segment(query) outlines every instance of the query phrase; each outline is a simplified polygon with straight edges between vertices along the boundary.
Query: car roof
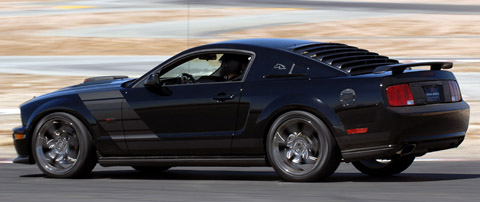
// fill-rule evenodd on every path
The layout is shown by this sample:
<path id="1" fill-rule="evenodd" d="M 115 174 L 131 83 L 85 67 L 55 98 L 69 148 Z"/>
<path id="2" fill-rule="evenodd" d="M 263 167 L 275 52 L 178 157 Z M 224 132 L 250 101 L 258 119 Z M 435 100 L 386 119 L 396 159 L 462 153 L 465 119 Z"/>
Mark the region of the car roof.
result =
<path id="1" fill-rule="evenodd" d="M 399 64 L 399 61 L 377 53 L 368 51 L 368 50 L 340 43 L 330 43 L 291 39 L 267 38 L 261 38 L 257 39 L 247 39 L 233 40 L 209 44 L 195 48 L 194 50 L 205 48 L 230 48 L 245 47 L 269 49 L 284 51 L 300 56 L 306 57 L 335 69 L 340 70 L 351 75 L 371 74 L 376 67 L 395 64 Z"/>
<path id="2" fill-rule="evenodd" d="M 226 41 L 210 44 L 213 45 L 242 45 L 253 46 L 269 48 L 276 49 L 284 49 L 284 50 L 296 48 L 296 47 L 311 44 L 319 44 L 319 42 L 310 41 L 304 40 L 289 39 L 269 38 L 257 38 L 253 39 L 243 39 Z"/>

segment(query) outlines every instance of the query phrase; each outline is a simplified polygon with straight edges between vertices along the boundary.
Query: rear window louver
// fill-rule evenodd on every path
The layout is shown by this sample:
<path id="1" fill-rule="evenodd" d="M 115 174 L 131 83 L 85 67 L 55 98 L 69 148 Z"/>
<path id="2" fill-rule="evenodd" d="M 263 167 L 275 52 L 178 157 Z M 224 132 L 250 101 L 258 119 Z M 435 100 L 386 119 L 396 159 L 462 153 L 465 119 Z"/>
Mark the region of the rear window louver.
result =
<path id="1" fill-rule="evenodd" d="M 375 68 L 381 66 L 393 64 L 399 64 L 398 60 L 391 59 L 387 56 L 383 56 L 373 52 L 344 44 L 336 43 L 319 43 L 317 44 L 311 44 L 295 48 L 293 51 L 294 52 L 302 55 L 322 62 L 334 68 L 340 69 L 353 75 L 364 74 L 372 73 Z"/>

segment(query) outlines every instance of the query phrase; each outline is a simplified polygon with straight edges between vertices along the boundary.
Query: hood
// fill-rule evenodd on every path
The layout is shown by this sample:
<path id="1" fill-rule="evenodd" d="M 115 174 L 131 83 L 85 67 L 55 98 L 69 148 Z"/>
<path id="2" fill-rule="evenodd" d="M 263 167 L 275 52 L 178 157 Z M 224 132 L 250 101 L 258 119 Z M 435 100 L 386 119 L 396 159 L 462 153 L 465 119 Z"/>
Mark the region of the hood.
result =
<path id="1" fill-rule="evenodd" d="M 70 94 L 78 94 L 82 93 L 100 91 L 117 89 L 122 88 L 122 84 L 126 82 L 134 80 L 135 79 L 129 78 L 127 79 L 123 79 L 107 80 L 91 82 L 83 83 L 63 88 L 53 92 L 36 97 L 35 100 L 37 99 L 41 99 L 55 97 Z"/>

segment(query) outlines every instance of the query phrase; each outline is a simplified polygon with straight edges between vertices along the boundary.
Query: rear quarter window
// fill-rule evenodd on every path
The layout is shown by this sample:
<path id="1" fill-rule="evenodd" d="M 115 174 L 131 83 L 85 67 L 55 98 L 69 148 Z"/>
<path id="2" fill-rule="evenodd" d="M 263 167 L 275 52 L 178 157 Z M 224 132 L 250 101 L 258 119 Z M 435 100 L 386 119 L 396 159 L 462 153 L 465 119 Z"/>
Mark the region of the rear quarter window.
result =
<path id="1" fill-rule="evenodd" d="M 284 78 L 293 77 L 304 76 L 308 76 L 308 72 L 310 68 L 305 64 L 300 62 L 295 61 L 290 58 L 288 58 L 277 56 L 273 56 L 270 60 L 267 66 L 267 70 L 264 76 L 264 78 Z"/>

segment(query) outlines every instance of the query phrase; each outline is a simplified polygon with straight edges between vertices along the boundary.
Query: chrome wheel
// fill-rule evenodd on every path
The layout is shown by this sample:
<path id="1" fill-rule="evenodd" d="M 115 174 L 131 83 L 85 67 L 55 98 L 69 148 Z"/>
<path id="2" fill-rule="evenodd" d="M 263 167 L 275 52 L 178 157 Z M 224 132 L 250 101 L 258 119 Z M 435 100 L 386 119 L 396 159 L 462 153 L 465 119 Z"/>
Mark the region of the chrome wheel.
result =
<path id="1" fill-rule="evenodd" d="M 273 140 L 273 156 L 278 165 L 283 171 L 292 175 L 304 175 L 312 172 L 319 162 L 319 159 L 322 155 L 322 148 L 326 148 L 325 141 L 319 141 L 319 130 L 310 120 L 303 118 L 292 118 L 280 124 L 276 130 Z"/>
<path id="2" fill-rule="evenodd" d="M 340 162 L 341 157 L 335 141 L 326 124 L 315 115 L 304 111 L 291 111 L 283 114 L 274 121 L 271 126 L 267 137 L 266 144 L 268 160 L 277 173 L 284 179 L 290 181 L 314 181 L 328 177 L 336 170 Z"/>
<path id="3" fill-rule="evenodd" d="M 36 156 L 39 165 L 50 173 L 59 175 L 67 173 L 74 167 L 80 154 L 79 145 L 79 139 L 73 123 L 68 120 L 57 117 L 57 118 L 46 121 L 37 132 L 35 144 Z"/>

